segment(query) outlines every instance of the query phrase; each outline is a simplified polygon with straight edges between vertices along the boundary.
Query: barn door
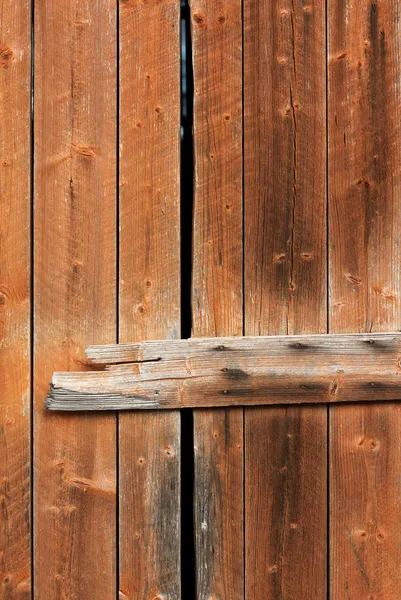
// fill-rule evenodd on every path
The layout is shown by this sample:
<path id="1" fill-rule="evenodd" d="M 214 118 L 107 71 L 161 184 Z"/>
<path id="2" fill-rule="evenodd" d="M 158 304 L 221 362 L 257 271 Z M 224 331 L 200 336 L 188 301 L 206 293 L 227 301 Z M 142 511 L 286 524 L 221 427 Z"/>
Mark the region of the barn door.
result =
<path id="1" fill-rule="evenodd" d="M 90 370 L 83 348 L 91 344 L 179 338 L 395 331 L 400 329 L 401 135 L 399 113 L 401 64 L 399 6 L 394 0 L 291 0 L 153 0 L 35 0 L 16 0 L 0 6 L 0 385 L 0 600 L 307 600 L 399 600 L 401 596 L 400 442 L 401 410 L 398 403 L 245 407 L 92 414 L 51 413 L 43 407 L 53 370 Z"/>

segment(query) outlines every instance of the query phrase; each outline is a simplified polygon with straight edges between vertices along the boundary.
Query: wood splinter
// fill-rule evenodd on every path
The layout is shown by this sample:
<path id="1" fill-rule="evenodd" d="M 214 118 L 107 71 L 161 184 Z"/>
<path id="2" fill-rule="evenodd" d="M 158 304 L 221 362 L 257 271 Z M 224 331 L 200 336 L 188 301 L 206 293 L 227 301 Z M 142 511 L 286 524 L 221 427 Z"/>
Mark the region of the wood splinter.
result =
<path id="1" fill-rule="evenodd" d="M 378 334 L 316 335 L 260 337 L 193 338 L 185 340 L 146 341 L 139 343 L 88 347 L 86 354 L 93 364 L 105 365 L 103 371 L 54 373 L 46 405 L 49 410 L 78 411 L 222 407 L 226 406 L 397 400 L 401 398 L 401 333 L 385 333 Z"/>

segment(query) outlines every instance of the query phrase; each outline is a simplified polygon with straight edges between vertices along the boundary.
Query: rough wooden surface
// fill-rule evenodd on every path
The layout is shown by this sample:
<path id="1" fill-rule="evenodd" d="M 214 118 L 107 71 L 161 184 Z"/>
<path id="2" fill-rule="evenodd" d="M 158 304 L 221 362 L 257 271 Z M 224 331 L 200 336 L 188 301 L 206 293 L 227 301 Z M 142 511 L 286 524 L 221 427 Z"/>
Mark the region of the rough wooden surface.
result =
<path id="1" fill-rule="evenodd" d="M 157 371 L 170 361 L 187 360 L 189 372 L 194 361 L 200 360 L 212 369 L 217 365 L 223 366 L 227 363 L 239 365 L 243 359 L 256 367 L 281 366 L 289 368 L 297 365 L 315 367 L 318 371 L 325 364 L 344 361 L 352 363 L 354 368 L 365 372 L 378 370 L 382 362 L 390 364 L 393 369 L 398 369 L 401 376 L 401 332 L 395 331 L 382 333 L 329 334 L 225 337 L 211 337 L 167 340 L 146 340 L 136 343 L 96 345 L 87 348 L 85 354 L 93 365 L 103 365 L 108 369 L 124 367 L 137 362 L 138 368 L 143 363 L 147 363 Z M 209 361 L 218 361 L 211 365 Z"/>
<path id="2" fill-rule="evenodd" d="M 399 6 L 394 0 L 329 2 L 329 216 L 330 244 L 330 330 L 334 332 L 399 330 L 401 325 L 400 267 L 401 257 L 400 234 L 401 221 L 400 186 L 401 163 L 400 94 L 399 84 L 401 64 Z M 399 475 L 401 466 L 400 445 L 401 414 L 399 405 L 377 405 L 331 408 L 330 438 L 331 554 L 330 594 L 332 599 L 361 598 L 392 600 L 401 597 L 401 535 Z"/>
<path id="3" fill-rule="evenodd" d="M 76 410 L 188 407 L 204 407 L 237 405 L 336 402 L 347 402 L 401 399 L 401 334 L 387 334 L 333 335 L 224 338 L 157 341 L 123 345 L 120 354 L 117 346 L 108 346 L 108 352 L 117 363 L 106 365 L 106 371 L 84 373 L 54 373 L 47 405 L 49 409 Z M 137 362 L 119 364 L 118 358 L 127 357 L 130 352 Z M 105 356 L 107 347 L 102 346 L 99 354 Z M 90 353 L 96 355 L 93 347 Z"/>
<path id="4" fill-rule="evenodd" d="M 150 338 L 180 337 L 180 210 L 180 155 L 180 0 L 166 0 L 162 2 L 120 1 L 120 273 L 119 290 L 120 342 Z M 119 421 L 119 466 L 120 600 L 157 599 L 180 600 L 180 416 L 178 412 L 121 415 Z"/>
<path id="5" fill-rule="evenodd" d="M 35 405 L 34 436 L 34 534 L 35 598 L 43 600 L 90 598 L 109 600 L 116 597 L 115 551 L 116 547 L 115 499 L 116 427 L 114 415 L 52 415 L 42 410 L 50 375 L 54 369 L 85 369 L 84 347 L 96 340 L 115 341 L 116 323 L 116 202 L 116 9 L 114 1 L 44 0 L 35 4 L 35 135 L 34 206 L 35 228 L 34 303 L 35 347 L 34 363 Z"/>
<path id="6" fill-rule="evenodd" d="M 262 0 L 247 0 L 244 5 L 244 86 L 245 284 L 245 331 L 247 335 L 299 333 L 322 333 L 326 331 L 326 277 L 325 164 L 326 160 L 325 105 L 325 3 L 321 0 L 305 3 L 298 0 L 279 3 Z M 326 594 L 326 408 L 308 408 L 245 409 L 246 600 L 311 598 L 322 600 Z"/>
<path id="7" fill-rule="evenodd" d="M 3 3 L 0 8 L 0 170 L 0 388 L 1 392 L 0 409 L 0 597 L 6 599 L 29 600 L 31 587 L 30 576 L 31 565 L 30 552 L 30 318 L 30 84 L 30 3 L 20 0 L 11 3 Z"/>
<path id="8" fill-rule="evenodd" d="M 199 336 L 242 335 L 242 40 L 241 0 L 190 0 L 194 75 L 194 212 L 192 300 L 193 334 Z M 244 584 L 243 543 L 243 413 L 241 409 L 200 411 L 194 414 L 195 476 L 195 503 L 197 599 L 224 598 L 232 600 L 242 600 Z"/>

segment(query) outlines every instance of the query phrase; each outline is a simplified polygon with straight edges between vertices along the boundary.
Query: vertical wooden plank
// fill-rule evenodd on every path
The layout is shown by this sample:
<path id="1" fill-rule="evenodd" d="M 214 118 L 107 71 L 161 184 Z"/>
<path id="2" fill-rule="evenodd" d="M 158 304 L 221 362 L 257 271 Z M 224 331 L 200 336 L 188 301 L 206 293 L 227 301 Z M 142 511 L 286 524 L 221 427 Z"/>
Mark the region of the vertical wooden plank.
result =
<path id="1" fill-rule="evenodd" d="M 191 16 L 194 80 L 194 161 L 195 159 L 192 305 L 193 313 L 193 334 L 197 336 L 242 335 L 242 77 L 242 15 L 240 0 L 191 0 Z M 197 567 L 197 600 L 206 600 L 210 598 L 243 599 L 244 576 L 243 561 L 243 409 L 228 409 L 222 410 L 198 411 L 194 413 L 196 564 Z"/>
<path id="2" fill-rule="evenodd" d="M 399 5 L 395 0 L 343 2 L 329 0 L 329 195 L 330 269 L 330 331 L 341 332 L 399 330 L 401 325 L 400 246 L 401 219 L 400 190 L 401 159 L 400 93 L 399 84 L 401 63 Z M 330 408 L 331 552 L 331 595 L 332 599 L 361 598 L 392 600 L 401 596 L 401 523 L 399 474 L 401 466 L 400 436 L 401 414 L 399 405 L 372 405 Z"/>
<path id="3" fill-rule="evenodd" d="M 35 597 L 45 600 L 59 598 L 92 598 L 108 600 L 115 598 L 115 545 L 115 497 L 116 429 L 114 416 L 49 414 L 44 411 L 43 405 L 52 371 L 85 368 L 84 349 L 88 344 L 115 341 L 116 323 L 116 217 L 116 9 L 113 0 L 62 0 L 55 2 L 45 0 L 35 3 L 35 162 L 34 197 L 35 239 L 34 318 L 35 332 L 34 509 Z"/>
<path id="4" fill-rule="evenodd" d="M 326 331 L 326 145 L 325 4 L 323 0 L 271 2 L 256 0 L 244 0 L 244 118 L 245 252 L 245 333 L 249 335 L 321 333 Z M 245 409 L 245 490 L 246 598 L 250 600 L 289 598 L 325 599 L 326 595 L 326 466 L 327 410 L 322 407 Z"/>
<path id="5" fill-rule="evenodd" d="M 30 599 L 30 389 L 30 145 L 30 64 L 31 60 L 30 37 L 30 3 L 21 0 L 11 3 L 2 4 L 0 8 L 0 191 L 0 387 L 1 391 L 0 414 L 0 598 Z"/>
<path id="6" fill-rule="evenodd" d="M 165 0 L 161 2 L 134 2 L 121 0 L 120 5 L 120 312 L 120 341 L 180 337 L 180 8 L 180 0 Z M 180 415 L 178 410 L 164 413 L 128 414 L 119 416 L 120 578 L 120 598 L 136 600 L 140 598 L 178 600 L 180 596 Z"/>

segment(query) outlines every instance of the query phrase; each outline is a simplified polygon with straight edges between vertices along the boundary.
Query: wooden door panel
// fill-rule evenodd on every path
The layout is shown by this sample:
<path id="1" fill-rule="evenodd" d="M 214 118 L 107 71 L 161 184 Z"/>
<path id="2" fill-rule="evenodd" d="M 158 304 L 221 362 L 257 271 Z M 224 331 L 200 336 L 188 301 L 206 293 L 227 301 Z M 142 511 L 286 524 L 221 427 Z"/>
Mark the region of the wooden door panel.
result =
<path id="1" fill-rule="evenodd" d="M 34 386 L 35 390 L 33 454 L 34 458 L 34 597 L 43 600 L 90 598 L 110 600 L 116 595 L 116 422 L 114 415 L 49 415 L 43 405 L 52 371 L 56 369 L 86 369 L 84 348 L 94 341 L 114 342 L 116 338 L 116 77 L 116 7 L 112 0 L 97 0 L 91 3 L 72 0 L 35 2 L 34 141 Z"/>
<path id="2" fill-rule="evenodd" d="M 0 124 L 0 327 L 0 554 L 0 597 L 28 599 L 31 592 L 31 507 L 30 498 L 31 476 L 31 323 L 31 301 L 30 290 L 31 268 L 30 217 L 31 157 L 31 106 L 30 102 L 31 84 L 31 5 L 23 0 L 18 0 L 12 3 L 3 3 L 0 9 Z"/>
<path id="3" fill-rule="evenodd" d="M 168 0 L 163 2 L 121 2 L 119 14 L 120 54 L 119 177 L 119 342 L 180 336 L 180 0 Z M 119 591 L 121 600 L 152 599 L 177 600 L 181 597 L 180 537 L 180 411 L 168 411 L 165 415 L 155 412 L 151 414 L 132 413 L 119 416 Z"/>
<path id="4" fill-rule="evenodd" d="M 325 333 L 327 325 L 326 294 L 326 129 L 325 4 L 319 0 L 307 5 L 303 2 L 271 3 L 264 1 L 244 0 L 244 247 L 245 335 L 264 335 Z M 245 408 L 245 492 L 246 600 L 289 598 L 326 599 L 327 408 L 321 407 Z"/>
<path id="5" fill-rule="evenodd" d="M 376 345 L 375 333 L 401 330 L 400 76 L 399 7 L 395 0 L 292 1 L 244 0 L 72 0 L 25 2 L 18 0 L 0 7 L 0 600 L 78 600 L 179 600 L 191 590 L 189 600 L 360 600 L 397 600 L 401 597 L 400 446 L 401 407 L 394 401 L 399 369 L 397 339 Z M 249 356 L 227 339 L 219 360 L 195 354 L 175 356 L 170 348 L 142 365 L 143 355 L 97 368 L 83 353 L 86 345 L 178 339 L 188 332 L 191 319 L 193 337 L 219 338 L 320 333 L 370 335 L 364 350 L 354 345 L 365 366 L 359 384 L 370 404 L 360 402 L 351 351 L 346 376 L 333 380 L 332 359 L 324 352 L 303 367 L 303 378 L 311 371 L 316 394 L 286 374 L 278 352 L 274 357 L 286 395 L 273 396 L 270 369 L 262 377 Z M 104 392 L 95 409 L 116 407 L 102 404 L 107 391 L 115 402 L 128 369 L 138 376 L 126 398 L 144 408 L 150 396 L 165 395 L 156 410 L 97 415 L 47 412 L 43 405 L 53 370 L 80 371 L 79 376 L 60 374 L 59 403 L 75 381 L 93 410 L 93 385 Z M 192 53 L 186 66 L 193 82 L 193 106 L 184 117 L 180 21 L 190 12 Z M 234 407 L 249 390 L 256 395 L 246 408 Z M 254 406 L 268 390 L 276 406 Z M 284 406 L 281 399 L 312 402 L 316 405 Z M 188 120 L 192 119 L 193 157 L 189 157 Z M 297 343 L 286 359 L 300 362 Z M 184 153 L 180 156 L 181 128 L 185 129 Z M 193 171 L 193 207 L 188 183 Z M 176 407 L 189 407 L 184 418 Z M 318 404 L 329 396 L 333 406 Z"/>
<path id="6" fill-rule="evenodd" d="M 330 332 L 341 332 L 399 330 L 401 323 L 400 286 L 400 229 L 401 225 L 400 184 L 400 92 L 398 86 L 400 63 L 398 4 L 391 0 L 379 2 L 333 3 L 328 4 L 328 92 L 329 162 Z M 335 407 L 330 408 L 330 590 L 332 599 L 361 598 L 394 600 L 401 596 L 401 545 L 399 476 L 400 466 L 399 431 L 400 415 L 398 404 L 368 405 L 359 404 L 355 409 Z"/>
<path id="7" fill-rule="evenodd" d="M 242 306 L 242 23 L 241 2 L 237 0 L 190 0 L 191 16 L 194 78 L 194 190 L 192 312 L 193 336 L 243 335 Z M 244 587 L 243 541 L 243 410 L 238 408 L 207 411 L 195 411 L 194 416 L 195 480 L 194 515 L 197 594 L 197 600 L 208 600 L 212 597 L 242 600 Z"/>

